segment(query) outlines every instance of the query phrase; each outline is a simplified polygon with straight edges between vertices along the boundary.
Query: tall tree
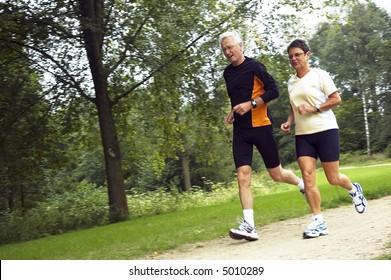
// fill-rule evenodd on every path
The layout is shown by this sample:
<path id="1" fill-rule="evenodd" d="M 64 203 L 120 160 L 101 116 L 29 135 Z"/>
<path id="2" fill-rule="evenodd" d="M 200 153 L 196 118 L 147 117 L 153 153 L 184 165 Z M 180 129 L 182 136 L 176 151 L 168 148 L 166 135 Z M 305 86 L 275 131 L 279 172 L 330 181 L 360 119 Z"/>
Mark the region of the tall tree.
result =
<path id="1" fill-rule="evenodd" d="M 265 24 L 270 20 L 277 22 L 275 17 L 268 19 L 267 15 L 274 14 L 260 9 L 268 6 L 265 1 L 235 0 L 215 1 L 181 0 L 169 1 L 147 0 L 130 1 L 116 0 L 62 0 L 58 1 L 44 0 L 35 1 L 21 0 L 16 1 L 4 0 L 0 5 L 2 15 L 7 15 L 6 24 L 0 25 L 0 34 L 7 34 L 0 38 L 6 44 L 17 45 L 25 49 L 33 66 L 46 73 L 43 85 L 47 88 L 53 87 L 52 95 L 55 96 L 60 108 L 65 108 L 71 104 L 82 104 L 86 101 L 95 104 L 103 147 L 108 188 L 110 212 L 113 222 L 127 218 L 128 209 L 125 194 L 122 158 L 115 117 L 114 106 L 124 102 L 128 105 L 120 108 L 131 111 L 136 107 L 143 108 L 153 116 L 152 120 L 159 120 L 164 124 L 161 129 L 166 138 L 172 135 L 181 145 L 181 133 L 173 133 L 177 127 L 179 132 L 184 127 L 174 122 L 182 118 L 174 112 L 180 110 L 185 100 L 191 100 L 192 87 L 196 79 L 204 85 L 197 87 L 197 93 L 204 91 L 210 93 L 212 86 L 206 77 L 194 79 L 196 74 L 213 75 L 213 69 L 203 72 L 203 64 L 207 59 L 199 51 L 202 46 L 218 48 L 217 35 L 229 27 L 245 26 L 255 18 L 260 19 L 260 13 L 266 17 L 260 22 L 271 27 L 264 34 L 273 34 L 273 24 Z M 297 9 L 308 6 L 311 1 L 303 0 L 293 3 L 288 0 L 280 0 L 273 3 L 272 12 L 285 5 L 290 5 Z M 175 148 L 174 141 L 162 149 L 166 154 L 184 152 Z M 190 64 L 197 71 L 184 70 Z M 212 57 L 210 65 L 212 67 L 217 65 Z M 172 79 L 172 84 L 168 83 L 166 79 Z M 203 114 L 209 110 L 198 110 Z M 149 130 L 144 126 L 140 131 Z M 166 122 L 167 117 L 173 122 Z M 169 90 L 176 86 L 176 90 Z"/>
<path id="2" fill-rule="evenodd" d="M 345 21 L 340 22 L 338 25 L 326 23 L 321 26 L 310 43 L 314 54 L 319 58 L 319 64 L 335 75 L 335 79 L 338 85 L 342 90 L 342 94 L 347 98 L 354 96 L 360 97 L 362 104 L 364 131 L 366 140 L 367 154 L 371 156 L 371 142 L 370 115 L 374 115 L 385 107 L 383 96 L 389 92 L 389 88 L 387 81 L 389 78 L 389 63 L 384 63 L 390 59 L 385 55 L 390 43 L 391 35 L 391 23 L 390 16 L 383 10 L 370 2 L 365 4 L 358 4 L 353 6 Z"/>
<path id="3" fill-rule="evenodd" d="M 2 13 L 7 14 L 9 22 L 15 22 L 24 28 L 24 33 L 10 25 L 3 25 L 1 32 L 11 34 L 11 36 L 3 37 L 4 42 L 21 46 L 28 50 L 37 67 L 45 70 L 52 75 L 52 80 L 46 81 L 48 84 L 62 83 L 57 93 L 67 100 L 83 97 L 96 105 L 101 133 L 105 162 L 108 187 L 110 212 L 113 221 L 124 220 L 127 216 L 128 211 L 125 193 L 120 148 L 112 110 L 114 105 L 124 98 L 136 94 L 136 90 L 151 82 L 153 77 L 173 61 L 190 50 L 197 48 L 197 44 L 220 32 L 219 28 L 232 18 L 243 16 L 251 6 L 250 1 L 237 1 L 233 4 L 225 1 L 224 6 L 229 10 L 221 10 L 222 2 L 208 1 L 140 1 L 134 2 L 105 0 L 55 1 L 38 1 L 34 2 L 22 1 L 4 1 L 1 5 Z M 175 25 L 187 27 L 179 33 L 172 32 Z M 171 28 L 164 33 L 160 32 L 165 28 Z M 115 87 L 122 91 L 114 91 Z"/>
<path id="4" fill-rule="evenodd" d="M 27 54 L 23 48 L 16 46 L 11 47 L 0 40 L 0 150 L 0 212 L 19 210 L 23 211 L 34 206 L 35 199 L 40 199 L 46 191 L 43 187 L 46 181 L 45 173 L 57 167 L 57 163 L 64 160 L 63 153 L 57 146 L 56 138 L 59 134 L 59 130 L 51 125 L 49 117 L 52 113 L 50 103 L 47 98 L 51 90 L 43 91 L 39 83 L 41 73 L 32 68 L 27 58 Z"/>

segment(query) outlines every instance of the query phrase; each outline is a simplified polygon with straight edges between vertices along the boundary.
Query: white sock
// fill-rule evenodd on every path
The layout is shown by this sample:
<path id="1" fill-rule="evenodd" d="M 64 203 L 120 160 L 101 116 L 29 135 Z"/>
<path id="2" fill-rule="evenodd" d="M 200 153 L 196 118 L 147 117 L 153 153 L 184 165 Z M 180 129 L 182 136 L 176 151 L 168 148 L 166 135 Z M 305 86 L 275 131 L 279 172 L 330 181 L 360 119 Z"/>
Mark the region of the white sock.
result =
<path id="1" fill-rule="evenodd" d="M 300 177 L 299 182 L 297 185 L 297 187 L 301 190 L 305 189 L 304 188 L 304 182 Z"/>
<path id="2" fill-rule="evenodd" d="M 254 213 L 253 209 L 243 209 L 244 220 L 248 223 L 249 223 L 253 228 L 255 224 L 254 219 Z"/>
<path id="3" fill-rule="evenodd" d="M 320 222 L 320 223 L 324 221 L 322 214 L 318 214 L 316 215 L 312 215 L 312 221 L 316 221 Z"/>

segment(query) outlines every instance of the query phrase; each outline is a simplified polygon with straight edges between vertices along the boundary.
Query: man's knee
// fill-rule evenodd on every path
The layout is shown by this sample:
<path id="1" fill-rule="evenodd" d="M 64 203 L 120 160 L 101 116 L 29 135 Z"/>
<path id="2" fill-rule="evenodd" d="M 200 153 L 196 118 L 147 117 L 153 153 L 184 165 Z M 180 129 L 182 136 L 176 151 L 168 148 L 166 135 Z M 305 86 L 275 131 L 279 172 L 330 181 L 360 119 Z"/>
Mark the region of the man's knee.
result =
<path id="1" fill-rule="evenodd" d="M 251 174 L 252 170 L 250 166 L 242 166 L 237 169 L 237 178 L 240 184 L 241 185 L 246 182 L 251 180 Z"/>
<path id="2" fill-rule="evenodd" d="M 238 168 L 237 167 L 236 173 L 237 171 L 237 176 L 247 176 L 251 175 L 252 170 L 251 166 L 245 165 L 243 166 L 242 166 Z"/>
<path id="3" fill-rule="evenodd" d="M 283 182 L 285 179 L 284 172 L 286 171 L 282 169 L 281 165 L 280 165 L 274 168 L 268 169 L 269 174 L 271 178 L 272 178 L 274 182 Z"/>
<path id="4" fill-rule="evenodd" d="M 340 185 L 340 177 L 338 175 L 334 175 L 332 176 L 328 176 L 327 179 L 329 183 L 330 184 L 336 186 L 336 185 Z"/>
<path id="5" fill-rule="evenodd" d="M 284 180 L 284 178 L 281 173 L 272 173 L 274 174 L 270 174 L 270 175 L 274 182 L 283 182 Z"/>

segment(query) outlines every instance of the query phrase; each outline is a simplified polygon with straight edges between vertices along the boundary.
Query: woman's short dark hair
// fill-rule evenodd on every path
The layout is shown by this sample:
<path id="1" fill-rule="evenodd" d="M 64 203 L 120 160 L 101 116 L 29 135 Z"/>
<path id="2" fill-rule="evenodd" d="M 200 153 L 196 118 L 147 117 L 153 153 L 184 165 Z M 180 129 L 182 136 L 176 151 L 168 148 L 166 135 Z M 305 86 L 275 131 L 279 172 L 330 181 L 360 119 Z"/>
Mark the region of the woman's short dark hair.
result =
<path id="1" fill-rule="evenodd" d="M 287 49 L 287 51 L 288 53 L 291 48 L 299 48 L 303 50 L 306 53 L 310 50 L 308 45 L 305 40 L 300 39 L 296 39 L 290 43 Z"/>

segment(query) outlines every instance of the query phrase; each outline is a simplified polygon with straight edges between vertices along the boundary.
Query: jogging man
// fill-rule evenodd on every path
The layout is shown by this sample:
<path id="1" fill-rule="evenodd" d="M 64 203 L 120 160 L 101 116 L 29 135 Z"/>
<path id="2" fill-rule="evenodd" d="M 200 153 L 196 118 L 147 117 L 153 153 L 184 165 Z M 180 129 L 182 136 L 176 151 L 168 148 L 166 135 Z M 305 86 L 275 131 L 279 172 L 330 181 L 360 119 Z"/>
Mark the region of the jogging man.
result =
<path id="1" fill-rule="evenodd" d="M 277 182 L 283 182 L 298 186 L 301 192 L 304 193 L 304 185 L 302 180 L 291 171 L 282 168 L 280 161 L 276 142 L 273 133 L 272 123 L 267 104 L 279 96 L 279 90 L 273 78 L 262 63 L 256 60 L 245 56 L 243 52 L 243 43 L 239 34 L 234 31 L 225 33 L 220 36 L 220 44 L 224 55 L 230 64 L 225 69 L 223 73 L 232 109 L 225 118 L 226 124 L 233 124 L 233 156 L 237 173 L 237 177 L 239 188 L 239 196 L 243 211 L 243 219 L 238 219 L 239 227 L 235 229 L 230 229 L 229 234 L 232 239 L 244 239 L 252 242 L 259 238 L 256 229 L 254 219 L 253 200 L 251 184 L 253 146 L 257 148 L 272 179 Z"/>

